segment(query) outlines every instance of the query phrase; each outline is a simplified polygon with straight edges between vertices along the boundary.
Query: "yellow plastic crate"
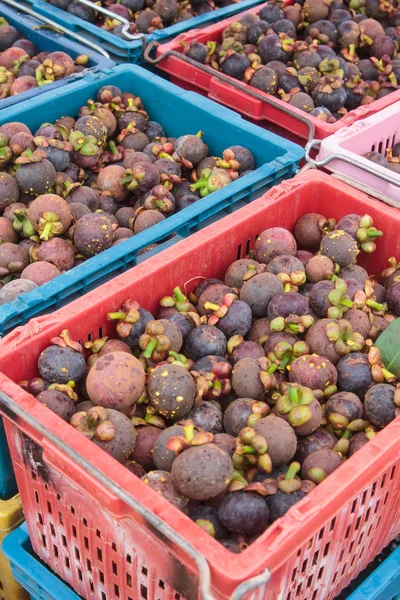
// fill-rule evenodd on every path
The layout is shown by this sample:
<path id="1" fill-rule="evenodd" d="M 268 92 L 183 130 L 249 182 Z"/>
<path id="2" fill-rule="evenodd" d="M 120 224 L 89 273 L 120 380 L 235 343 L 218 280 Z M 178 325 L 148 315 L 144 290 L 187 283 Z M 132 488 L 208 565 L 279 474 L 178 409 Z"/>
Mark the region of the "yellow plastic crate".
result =
<path id="1" fill-rule="evenodd" d="M 14 580 L 8 560 L 1 550 L 1 545 L 6 536 L 21 524 L 24 519 L 21 505 L 20 496 L 16 495 L 15 497 L 5 501 L 0 500 L 0 600 L 29 600 L 29 594 Z"/>

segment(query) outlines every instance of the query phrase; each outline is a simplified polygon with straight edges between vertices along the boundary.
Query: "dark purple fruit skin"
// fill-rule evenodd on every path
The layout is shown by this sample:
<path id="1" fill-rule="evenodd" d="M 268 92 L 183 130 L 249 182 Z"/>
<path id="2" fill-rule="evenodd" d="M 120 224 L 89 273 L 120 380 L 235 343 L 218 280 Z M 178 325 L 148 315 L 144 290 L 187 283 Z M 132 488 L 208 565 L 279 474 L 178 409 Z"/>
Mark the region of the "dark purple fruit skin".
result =
<path id="1" fill-rule="evenodd" d="M 282 476 L 286 474 L 288 469 L 287 465 L 280 465 L 273 468 L 271 473 L 267 473 L 261 470 L 257 471 L 252 479 L 252 482 L 262 482 L 267 479 L 277 479 Z"/>
<path id="2" fill-rule="evenodd" d="M 346 417 L 350 422 L 357 419 L 362 419 L 364 410 L 363 405 L 358 396 L 350 392 L 345 392 L 341 391 L 331 396 L 326 404 L 325 413 L 328 417 L 334 413 L 340 414 Z"/>
<path id="3" fill-rule="evenodd" d="M 260 358 L 265 356 L 265 352 L 262 346 L 254 341 L 249 340 L 243 342 L 237 347 L 235 348 L 230 357 L 230 361 L 233 366 L 240 360 L 244 358 Z"/>
<path id="4" fill-rule="evenodd" d="M 136 428 L 137 437 L 136 438 L 135 447 L 131 458 L 143 466 L 148 471 L 155 468 L 153 457 L 153 447 L 162 430 L 150 425 L 146 426 Z"/>
<path id="5" fill-rule="evenodd" d="M 83 378 L 86 372 L 86 365 L 85 360 L 82 354 L 71 349 L 53 345 L 45 349 L 40 355 L 38 363 L 38 369 L 41 377 L 47 382 L 65 384 L 71 380 L 76 382 Z"/>
<path id="6" fill-rule="evenodd" d="M 376 384 L 367 391 L 364 402 L 365 414 L 366 418 L 376 427 L 383 428 L 396 418 L 396 406 L 393 400 L 395 389 L 392 385 L 386 384 Z"/>
<path id="7" fill-rule="evenodd" d="M 224 429 L 223 424 L 223 417 L 221 409 L 211 402 L 203 401 L 199 406 L 192 408 L 185 418 L 192 420 L 197 427 L 213 434 L 222 433 Z"/>
<path id="8" fill-rule="evenodd" d="M 226 452 L 232 457 L 235 451 L 236 447 L 236 441 L 234 437 L 226 433 L 216 433 L 213 439 L 213 443 Z"/>
<path id="9" fill-rule="evenodd" d="M 269 518 L 271 523 L 282 517 L 287 513 L 289 509 L 304 498 L 307 494 L 303 490 L 298 490 L 293 493 L 289 495 L 279 490 L 274 494 L 266 497 L 266 502 L 269 509 Z"/>
<path id="10" fill-rule="evenodd" d="M 191 331 L 196 327 L 192 319 L 183 313 L 174 313 L 176 314 L 171 314 L 163 316 L 163 318 L 176 324 L 180 330 L 183 338 L 183 342 L 185 342 L 187 337 Z"/>
<path id="11" fill-rule="evenodd" d="M 59 391 L 55 390 L 45 390 L 36 396 L 37 400 L 47 407 L 60 417 L 60 418 L 69 423 L 70 420 L 75 411 L 75 405 L 73 401 L 65 394 Z"/>
<path id="12" fill-rule="evenodd" d="M 276 345 L 280 342 L 285 342 L 289 343 L 292 347 L 300 339 L 296 335 L 291 333 L 285 332 L 279 332 L 271 335 L 267 341 L 264 346 L 265 353 L 273 352 Z"/>
<path id="13" fill-rule="evenodd" d="M 184 436 L 184 430 L 183 426 L 177 424 L 169 427 L 163 431 L 161 433 L 156 440 L 153 449 L 153 459 L 158 470 L 170 471 L 173 463 L 178 454 L 175 452 L 168 449 L 166 445 L 167 441 L 172 437 L 179 436 Z"/>
<path id="14" fill-rule="evenodd" d="M 189 517 L 195 522 L 198 520 L 204 520 L 208 521 L 213 525 L 215 533 L 215 539 L 220 540 L 224 538 L 228 537 L 229 533 L 226 527 L 222 523 L 218 515 L 218 511 L 215 507 L 209 506 L 199 506 L 190 512 Z"/>
<path id="15" fill-rule="evenodd" d="M 370 440 L 365 433 L 366 432 L 359 432 L 352 436 L 350 440 L 349 448 L 348 453 L 348 458 L 349 458 L 359 450 L 366 444 L 370 441 Z"/>
<path id="16" fill-rule="evenodd" d="M 309 313 L 309 305 L 308 298 L 296 292 L 286 292 L 272 298 L 268 306 L 268 318 L 272 320 L 280 315 L 285 318 L 292 314 L 295 315 L 302 316 Z"/>
<path id="17" fill-rule="evenodd" d="M 373 381 L 367 356 L 359 352 L 355 352 L 341 358 L 336 367 L 338 375 L 337 385 L 339 390 L 343 391 L 354 392 L 362 401 L 369 387 Z"/>
<path id="18" fill-rule="evenodd" d="M 298 438 L 298 444 L 295 459 L 301 463 L 306 459 L 309 454 L 326 448 L 331 450 L 337 442 L 337 440 L 335 436 L 323 428 L 319 428 L 314 432 L 309 435 Z"/>
<path id="19" fill-rule="evenodd" d="M 89 258 L 111 247 L 113 242 L 112 225 L 109 219 L 101 213 L 93 213 L 85 215 L 76 222 L 74 233 L 74 243 L 79 253 L 83 254 L 85 257 Z"/>
<path id="20" fill-rule="evenodd" d="M 205 356 L 212 355 L 224 355 L 226 351 L 226 337 L 220 330 L 213 326 L 207 325 L 201 325 L 193 330 L 186 338 L 184 355 L 196 361 Z"/>
<path id="21" fill-rule="evenodd" d="M 310 307 L 317 316 L 322 318 L 327 316 L 328 311 L 331 306 L 328 295 L 335 287 L 333 282 L 324 280 L 315 284 L 313 288 L 310 293 L 309 300 Z"/>
<path id="22" fill-rule="evenodd" d="M 230 307 L 226 315 L 218 321 L 217 326 L 220 331 L 225 335 L 227 339 L 235 335 L 240 335 L 245 336 L 251 327 L 252 321 L 252 314 L 251 309 L 247 303 L 240 301 L 234 301 Z"/>
<path id="23" fill-rule="evenodd" d="M 195 296 L 199 299 L 201 295 L 207 288 L 213 286 L 211 285 L 223 284 L 223 281 L 222 281 L 218 279 L 203 279 L 197 286 L 194 292 Z"/>
<path id="24" fill-rule="evenodd" d="M 393 283 L 387 290 L 386 296 L 388 307 L 390 312 L 394 313 L 396 316 L 400 316 L 400 283 Z"/>
<path id="25" fill-rule="evenodd" d="M 229 530 L 233 532 L 245 535 L 254 535 L 265 530 L 269 521 L 269 511 L 264 499 L 260 495 L 251 492 L 239 491 L 240 492 L 229 493 L 225 495 L 218 512 L 220 518 L 225 527 Z"/>
<path id="26" fill-rule="evenodd" d="M 228 550 L 233 553 L 240 554 L 241 550 L 239 544 L 235 540 L 229 539 L 220 539 L 219 541 L 222 546 Z"/>
<path id="27" fill-rule="evenodd" d="M 252 406 L 256 400 L 249 398 L 238 398 L 231 403 L 226 410 L 224 416 L 224 425 L 226 433 L 228 433 L 236 437 L 243 428 L 247 426 L 247 419 L 252 413 Z"/>
<path id="28" fill-rule="evenodd" d="M 207 373 L 211 373 L 214 365 L 221 362 L 229 365 L 229 361 L 222 356 L 214 355 L 207 355 L 198 360 L 194 365 L 194 370 Z"/>
<path id="29" fill-rule="evenodd" d="M 262 317 L 267 315 L 269 303 L 274 296 L 283 292 L 283 285 L 277 276 L 270 273 L 261 273 L 254 276 L 243 285 L 240 291 L 240 299 L 250 305 L 254 317 Z"/>

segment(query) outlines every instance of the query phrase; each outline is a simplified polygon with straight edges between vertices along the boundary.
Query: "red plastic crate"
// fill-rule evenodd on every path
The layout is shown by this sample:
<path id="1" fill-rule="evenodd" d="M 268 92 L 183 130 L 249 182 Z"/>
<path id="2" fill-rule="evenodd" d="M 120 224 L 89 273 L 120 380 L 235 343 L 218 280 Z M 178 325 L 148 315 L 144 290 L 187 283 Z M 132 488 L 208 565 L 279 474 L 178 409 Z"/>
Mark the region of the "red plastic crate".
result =
<path id="1" fill-rule="evenodd" d="M 172 82 L 187 90 L 192 90 L 207 96 L 211 99 L 231 108 L 257 122 L 263 121 L 262 125 L 271 130 L 304 146 L 305 142 L 310 138 L 323 139 L 339 130 L 350 125 L 361 118 L 365 118 L 400 100 L 400 89 L 378 100 L 367 106 L 363 106 L 351 111 L 339 121 L 331 124 L 323 121 L 287 104 L 280 99 L 255 89 L 250 86 L 245 86 L 261 94 L 269 103 L 265 104 L 261 100 L 251 97 L 244 91 L 240 91 L 219 80 L 218 77 L 205 72 L 174 55 L 170 55 L 156 65 L 169 74 Z M 209 40 L 220 41 L 224 28 L 233 21 L 237 21 L 242 15 L 235 16 L 199 30 L 193 30 L 157 47 L 157 58 L 166 52 L 173 51 L 183 54 L 183 49 L 181 41 L 189 42 L 195 40 L 204 43 Z M 258 15 L 265 3 L 249 10 L 242 14 L 254 13 Z M 308 126 L 298 119 L 306 120 L 315 127 L 313 136 Z M 285 0 L 284 5 L 293 4 L 293 0 Z M 237 82 L 234 78 L 226 76 L 230 80 Z M 282 129 L 289 133 L 283 134 Z"/>
<path id="2" fill-rule="evenodd" d="M 67 327 L 74 338 L 82 341 L 113 333 L 113 325 L 106 320 L 106 312 L 117 310 L 125 299 L 134 298 L 151 311 L 156 309 L 159 298 L 197 276 L 222 277 L 228 265 L 249 252 L 258 234 L 267 227 L 282 226 L 292 229 L 298 217 L 311 210 L 339 218 L 348 213 L 372 214 L 376 226 L 384 231 L 377 253 L 364 257 L 370 273 L 380 273 L 388 257 L 400 253 L 400 212 L 374 200 L 329 176 L 314 171 L 285 182 L 248 206 L 192 236 L 49 316 L 41 317 L 10 333 L 0 343 L 0 390 L 15 402 L 15 415 L 1 403 L 13 462 L 34 551 L 81 595 L 90 600 L 220 600 L 245 598 L 251 600 L 332 600 L 400 531 L 400 417 L 394 421 L 272 526 L 240 556 L 231 554 L 184 515 L 13 382 L 37 375 L 37 358 L 52 337 Z M 209 568 L 212 594 L 201 594 L 197 567 L 187 553 L 170 540 L 169 530 L 159 531 L 154 514 L 184 538 L 193 551 L 201 553 L 205 572 Z M 267 568 L 273 573 L 270 582 L 246 594 L 233 593 L 236 587 L 248 578 L 265 573 Z M 75 450 L 78 460 L 89 461 L 89 473 L 57 447 L 59 438 Z M 139 501 L 153 516 L 150 524 L 136 511 L 129 507 L 130 499 Z M 32 417 L 42 422 L 43 431 L 33 429 Z M 97 471 L 111 480 L 112 484 L 99 483 Z M 187 291 L 197 283 L 192 280 Z"/>

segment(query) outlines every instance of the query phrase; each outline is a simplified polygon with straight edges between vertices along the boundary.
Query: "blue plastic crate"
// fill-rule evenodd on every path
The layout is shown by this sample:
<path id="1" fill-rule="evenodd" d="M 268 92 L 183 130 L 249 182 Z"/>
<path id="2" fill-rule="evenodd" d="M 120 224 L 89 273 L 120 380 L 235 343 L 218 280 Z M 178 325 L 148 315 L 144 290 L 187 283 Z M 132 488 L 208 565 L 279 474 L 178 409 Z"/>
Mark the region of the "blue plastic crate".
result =
<path id="1" fill-rule="evenodd" d="M 142 50 L 142 41 L 126 41 L 102 29 L 96 25 L 85 21 L 49 4 L 44 0 L 22 0 L 19 4 L 29 3 L 38 12 L 97 43 L 110 53 L 112 59 L 118 62 L 126 62 L 138 64 L 143 63 Z M 264 0 L 242 0 L 231 5 L 170 26 L 146 36 L 147 42 L 153 41 L 164 42 L 175 37 L 188 30 L 201 28 L 229 17 L 259 4 Z"/>
<path id="2" fill-rule="evenodd" d="M 0 418 L 0 500 L 7 500 L 17 493 L 17 488 L 8 447 L 3 424 L 2 418 Z"/>
<path id="3" fill-rule="evenodd" d="M 219 155 L 227 146 L 239 143 L 251 150 L 256 160 L 256 170 L 248 175 L 235 181 L 149 229 L 98 255 L 42 286 L 21 296 L 16 300 L 0 307 L 0 336 L 33 317 L 56 309 L 137 263 L 139 252 L 148 246 L 160 241 L 170 240 L 171 235 L 175 235 L 175 241 L 186 237 L 208 224 L 210 219 L 220 218 L 237 207 L 258 197 L 280 180 L 293 176 L 304 153 L 302 148 L 282 138 L 244 120 L 238 114 L 192 92 L 185 91 L 137 66 L 129 65 L 114 67 L 112 74 L 89 74 L 85 79 L 18 105 L 0 114 L 0 125 L 9 121 L 21 121 L 34 130 L 44 122 L 51 122 L 63 115 L 76 115 L 80 107 L 90 98 L 95 97 L 97 90 L 104 85 L 117 85 L 124 91 L 130 91 L 139 95 L 148 109 L 150 118 L 161 122 L 169 137 L 202 130 L 212 155 Z"/>
<path id="4" fill-rule="evenodd" d="M 9 24 L 15 27 L 25 38 L 29 40 L 41 51 L 51 52 L 58 51 L 63 51 L 70 55 L 73 59 L 82 54 L 86 54 L 89 58 L 88 68 L 81 73 L 74 74 L 64 79 L 27 91 L 23 93 L 0 100 L 0 110 L 4 109 L 17 104 L 25 100 L 29 100 L 45 93 L 70 84 L 85 77 L 89 72 L 106 71 L 110 69 L 114 64 L 114 62 L 96 53 L 86 46 L 82 45 L 65 35 L 44 29 L 34 29 L 44 24 L 38 20 L 25 14 L 17 11 L 3 3 L 0 2 L 0 16 L 5 18 Z"/>
<path id="5" fill-rule="evenodd" d="M 3 543 L 4 554 L 10 559 L 11 568 L 14 577 L 31 595 L 32 600 L 78 600 L 82 598 L 48 568 L 34 553 L 31 546 L 26 525 L 22 524 L 19 528 L 7 536 Z M 360 583 L 350 595 L 346 594 L 339 596 L 345 600 L 400 600 L 400 547 L 391 551 L 391 545 L 372 564 L 380 563 L 366 579 Z M 361 581 L 364 576 L 364 572 L 360 575 Z"/>

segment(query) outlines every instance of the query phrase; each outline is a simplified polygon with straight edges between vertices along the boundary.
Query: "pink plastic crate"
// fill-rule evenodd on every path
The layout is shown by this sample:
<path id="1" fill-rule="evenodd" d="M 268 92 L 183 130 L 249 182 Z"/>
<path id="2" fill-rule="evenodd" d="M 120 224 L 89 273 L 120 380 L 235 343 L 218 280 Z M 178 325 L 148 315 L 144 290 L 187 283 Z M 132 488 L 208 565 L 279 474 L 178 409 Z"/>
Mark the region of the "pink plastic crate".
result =
<path id="1" fill-rule="evenodd" d="M 348 128 L 341 129 L 334 134 L 320 142 L 313 141 L 306 145 L 306 157 L 308 161 L 319 167 L 324 167 L 330 171 L 354 181 L 357 187 L 365 188 L 389 199 L 400 208 L 400 175 L 386 168 L 375 164 L 362 156 L 369 151 L 376 151 L 385 155 L 386 148 L 392 148 L 400 139 L 400 101 L 371 116 L 356 122 Z M 319 152 L 315 160 L 310 157 L 310 152 L 319 146 Z"/>

